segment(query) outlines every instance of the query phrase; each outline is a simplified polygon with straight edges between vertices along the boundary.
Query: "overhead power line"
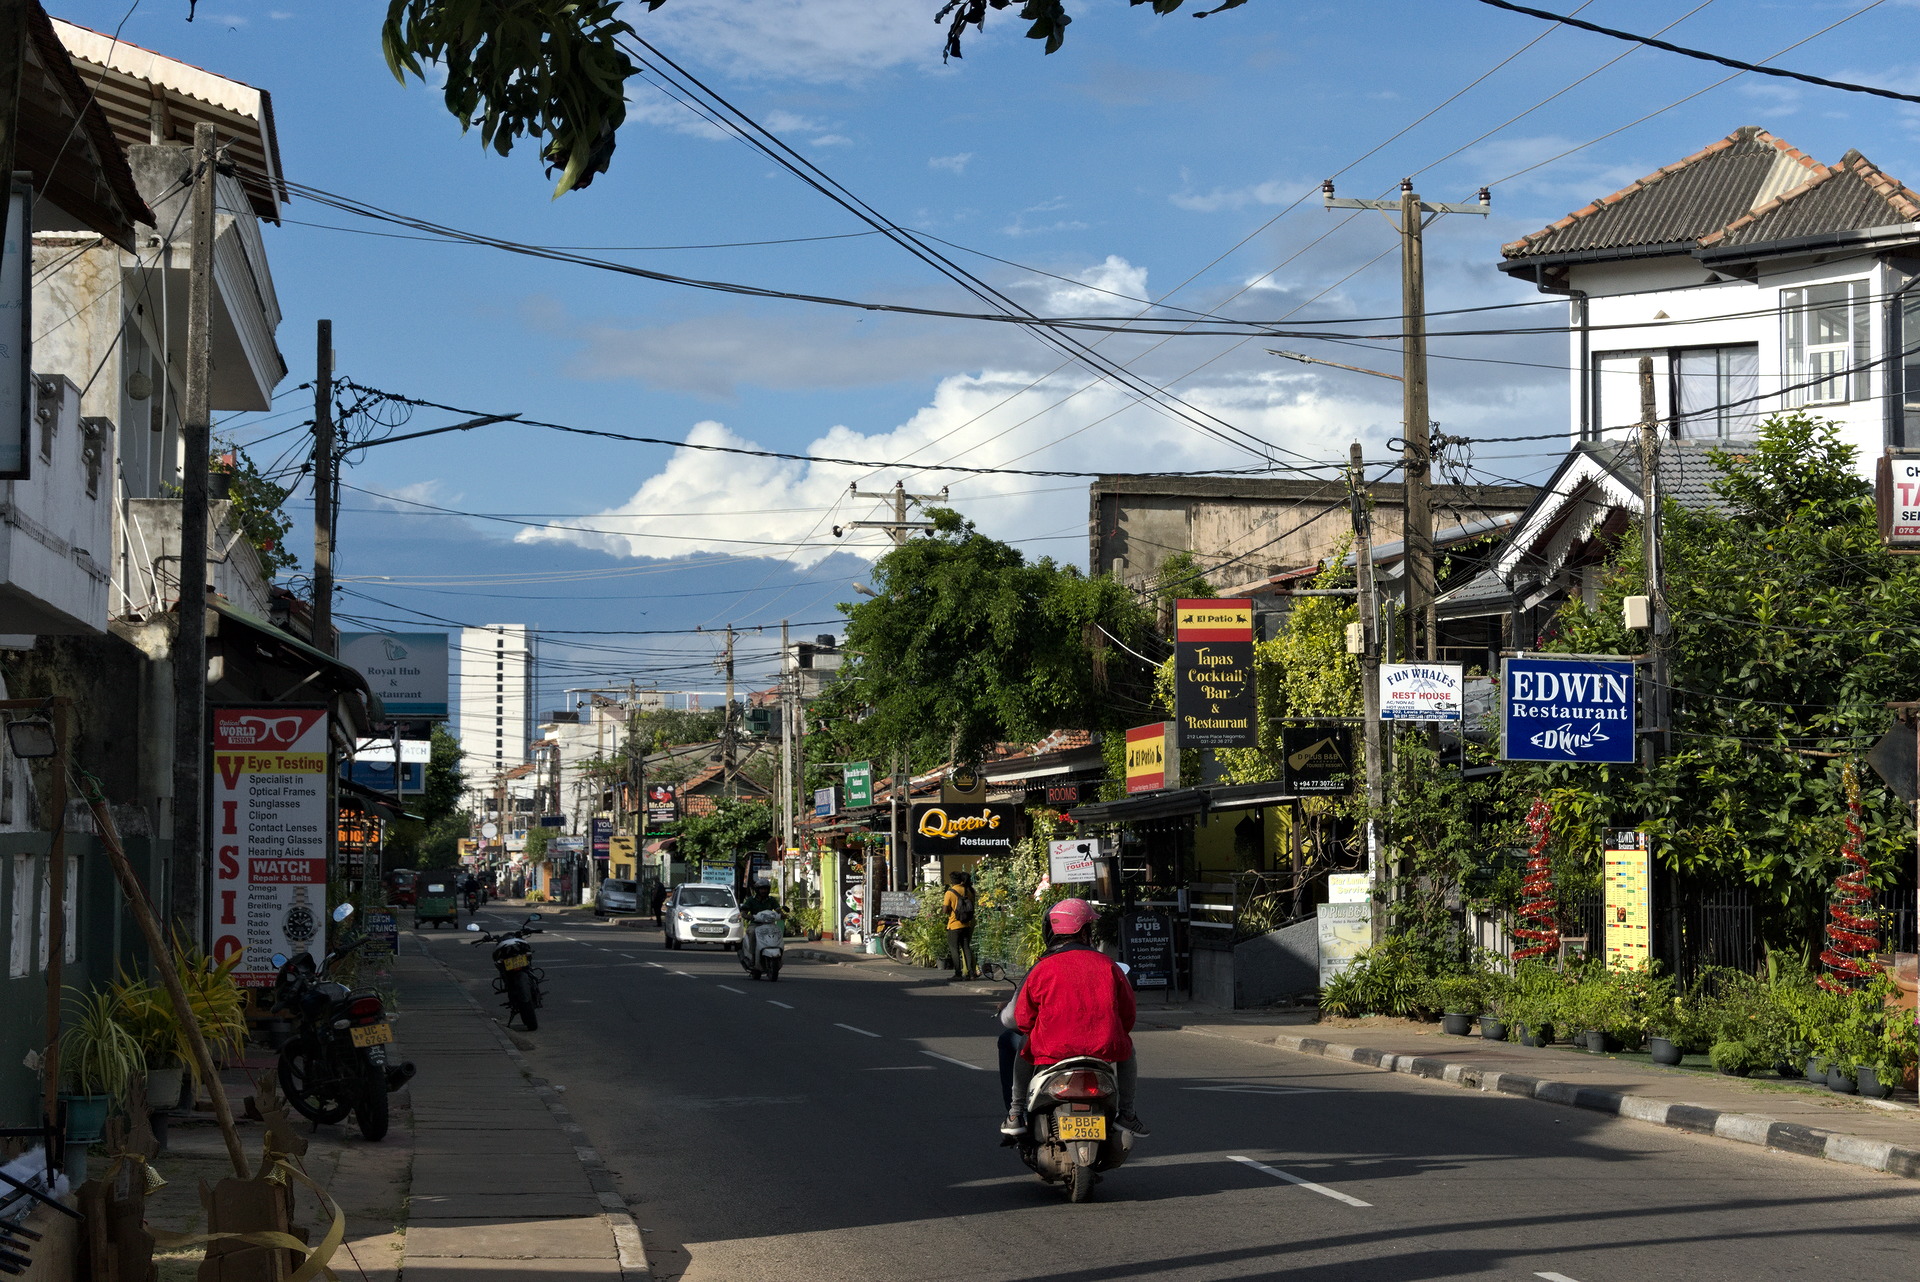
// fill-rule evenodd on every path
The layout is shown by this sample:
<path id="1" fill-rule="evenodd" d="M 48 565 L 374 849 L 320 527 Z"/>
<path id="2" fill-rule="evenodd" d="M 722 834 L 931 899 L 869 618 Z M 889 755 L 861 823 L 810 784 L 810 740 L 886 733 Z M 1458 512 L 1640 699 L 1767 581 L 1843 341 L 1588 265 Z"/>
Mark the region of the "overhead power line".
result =
<path id="1" fill-rule="evenodd" d="M 1866 94 L 1904 102 L 1920 104 L 1920 96 L 1878 87 L 1834 80 L 1809 74 L 1765 66 L 1671 43 L 1654 37 L 1641 35 L 1603 26 L 1570 16 L 1512 3 L 1507 0 L 1477 0 L 1485 5 L 1570 26 L 1590 32 L 1746 72 L 1792 80 L 1847 92 Z M 1868 10 L 1884 0 L 1876 0 Z"/>

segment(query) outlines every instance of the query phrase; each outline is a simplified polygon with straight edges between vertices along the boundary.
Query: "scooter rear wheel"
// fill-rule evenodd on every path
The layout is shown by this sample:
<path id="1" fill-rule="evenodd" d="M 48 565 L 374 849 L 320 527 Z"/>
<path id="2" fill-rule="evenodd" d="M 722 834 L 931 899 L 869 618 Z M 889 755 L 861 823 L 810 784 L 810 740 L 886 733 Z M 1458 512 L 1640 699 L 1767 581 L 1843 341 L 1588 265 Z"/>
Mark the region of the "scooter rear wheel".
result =
<path id="1" fill-rule="evenodd" d="M 538 1026 L 533 981 L 524 970 L 510 972 L 506 977 L 506 995 L 511 1015 L 519 1017 L 526 1032 L 536 1031 Z"/>
<path id="2" fill-rule="evenodd" d="M 1069 1195 L 1071 1203 L 1084 1203 L 1092 1200 L 1094 1186 L 1098 1177 L 1092 1165 L 1076 1163 L 1067 1177 Z"/>

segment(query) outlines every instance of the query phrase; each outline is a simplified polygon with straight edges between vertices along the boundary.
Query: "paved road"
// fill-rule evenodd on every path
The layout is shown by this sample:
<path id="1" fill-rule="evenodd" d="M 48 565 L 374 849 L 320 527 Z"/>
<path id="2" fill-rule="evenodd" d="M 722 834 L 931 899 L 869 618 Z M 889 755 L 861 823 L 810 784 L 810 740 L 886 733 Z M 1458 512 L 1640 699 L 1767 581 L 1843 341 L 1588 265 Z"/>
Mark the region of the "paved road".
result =
<path id="1" fill-rule="evenodd" d="M 557 1085 L 633 1204 L 662 1277 L 693 1282 L 862 1282 L 1294 1279 L 1412 1282 L 1431 1279 L 1748 1281 L 1911 1276 L 1920 1251 L 1920 1190 L 1908 1181 L 1522 1099 L 1493 1096 L 1227 1040 L 1152 1028 L 1136 1034 L 1142 1065 L 1141 1114 L 1155 1130 L 1086 1206 L 1072 1206 L 997 1145 L 994 995 L 895 967 L 792 963 L 777 985 L 748 980 L 731 952 L 663 949 L 658 934 L 578 922 L 538 939 L 550 984 L 531 1059 Z M 488 969 L 482 954 L 429 931 L 430 944 L 483 991 Z"/>

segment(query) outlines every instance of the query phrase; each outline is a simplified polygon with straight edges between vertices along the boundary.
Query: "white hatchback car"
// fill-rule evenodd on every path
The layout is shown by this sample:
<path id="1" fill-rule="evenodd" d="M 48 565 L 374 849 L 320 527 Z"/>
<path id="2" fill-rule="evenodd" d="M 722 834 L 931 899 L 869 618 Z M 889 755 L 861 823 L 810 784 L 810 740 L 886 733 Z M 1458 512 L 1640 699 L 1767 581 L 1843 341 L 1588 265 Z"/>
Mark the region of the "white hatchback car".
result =
<path id="1" fill-rule="evenodd" d="M 732 888 L 724 885 L 693 883 L 675 887 L 665 905 L 665 942 L 668 948 L 675 949 L 691 944 L 711 943 L 730 948 L 737 948 L 742 938 L 742 920 Z"/>

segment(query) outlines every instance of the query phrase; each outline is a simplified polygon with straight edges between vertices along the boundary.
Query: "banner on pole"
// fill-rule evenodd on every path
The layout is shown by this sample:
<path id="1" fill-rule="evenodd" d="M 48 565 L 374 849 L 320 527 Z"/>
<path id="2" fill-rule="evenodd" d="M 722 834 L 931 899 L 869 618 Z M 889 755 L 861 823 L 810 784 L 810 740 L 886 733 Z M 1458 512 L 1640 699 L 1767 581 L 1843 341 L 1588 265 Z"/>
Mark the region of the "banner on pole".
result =
<path id="1" fill-rule="evenodd" d="M 325 708 L 281 705 L 266 707 L 217 707 L 213 709 L 213 958 L 222 963 L 237 952 L 244 954 L 232 977 L 242 986 L 271 986 L 277 972 L 272 955 L 308 953 L 318 965 L 325 953 L 327 859 L 329 742 Z"/>
<path id="2" fill-rule="evenodd" d="M 844 798 L 846 808 L 851 809 L 871 806 L 873 802 L 872 769 L 870 762 L 853 762 L 843 766 Z"/>
<path id="3" fill-rule="evenodd" d="M 1243 598 L 1181 599 L 1176 602 L 1175 709 L 1181 746 L 1211 748 L 1258 747 L 1257 700 L 1254 673 L 1253 602 Z"/>
<path id="4" fill-rule="evenodd" d="M 1380 716 L 1383 721 L 1396 720 L 1458 722 L 1462 716 L 1464 679 L 1462 665 L 1421 662 L 1406 663 L 1381 663 L 1379 670 L 1380 692 Z"/>
<path id="5" fill-rule="evenodd" d="M 1646 834 L 1633 830 L 1609 830 L 1604 852 L 1603 929 L 1606 963 L 1635 969 L 1650 960 L 1651 891 L 1650 844 Z"/>

